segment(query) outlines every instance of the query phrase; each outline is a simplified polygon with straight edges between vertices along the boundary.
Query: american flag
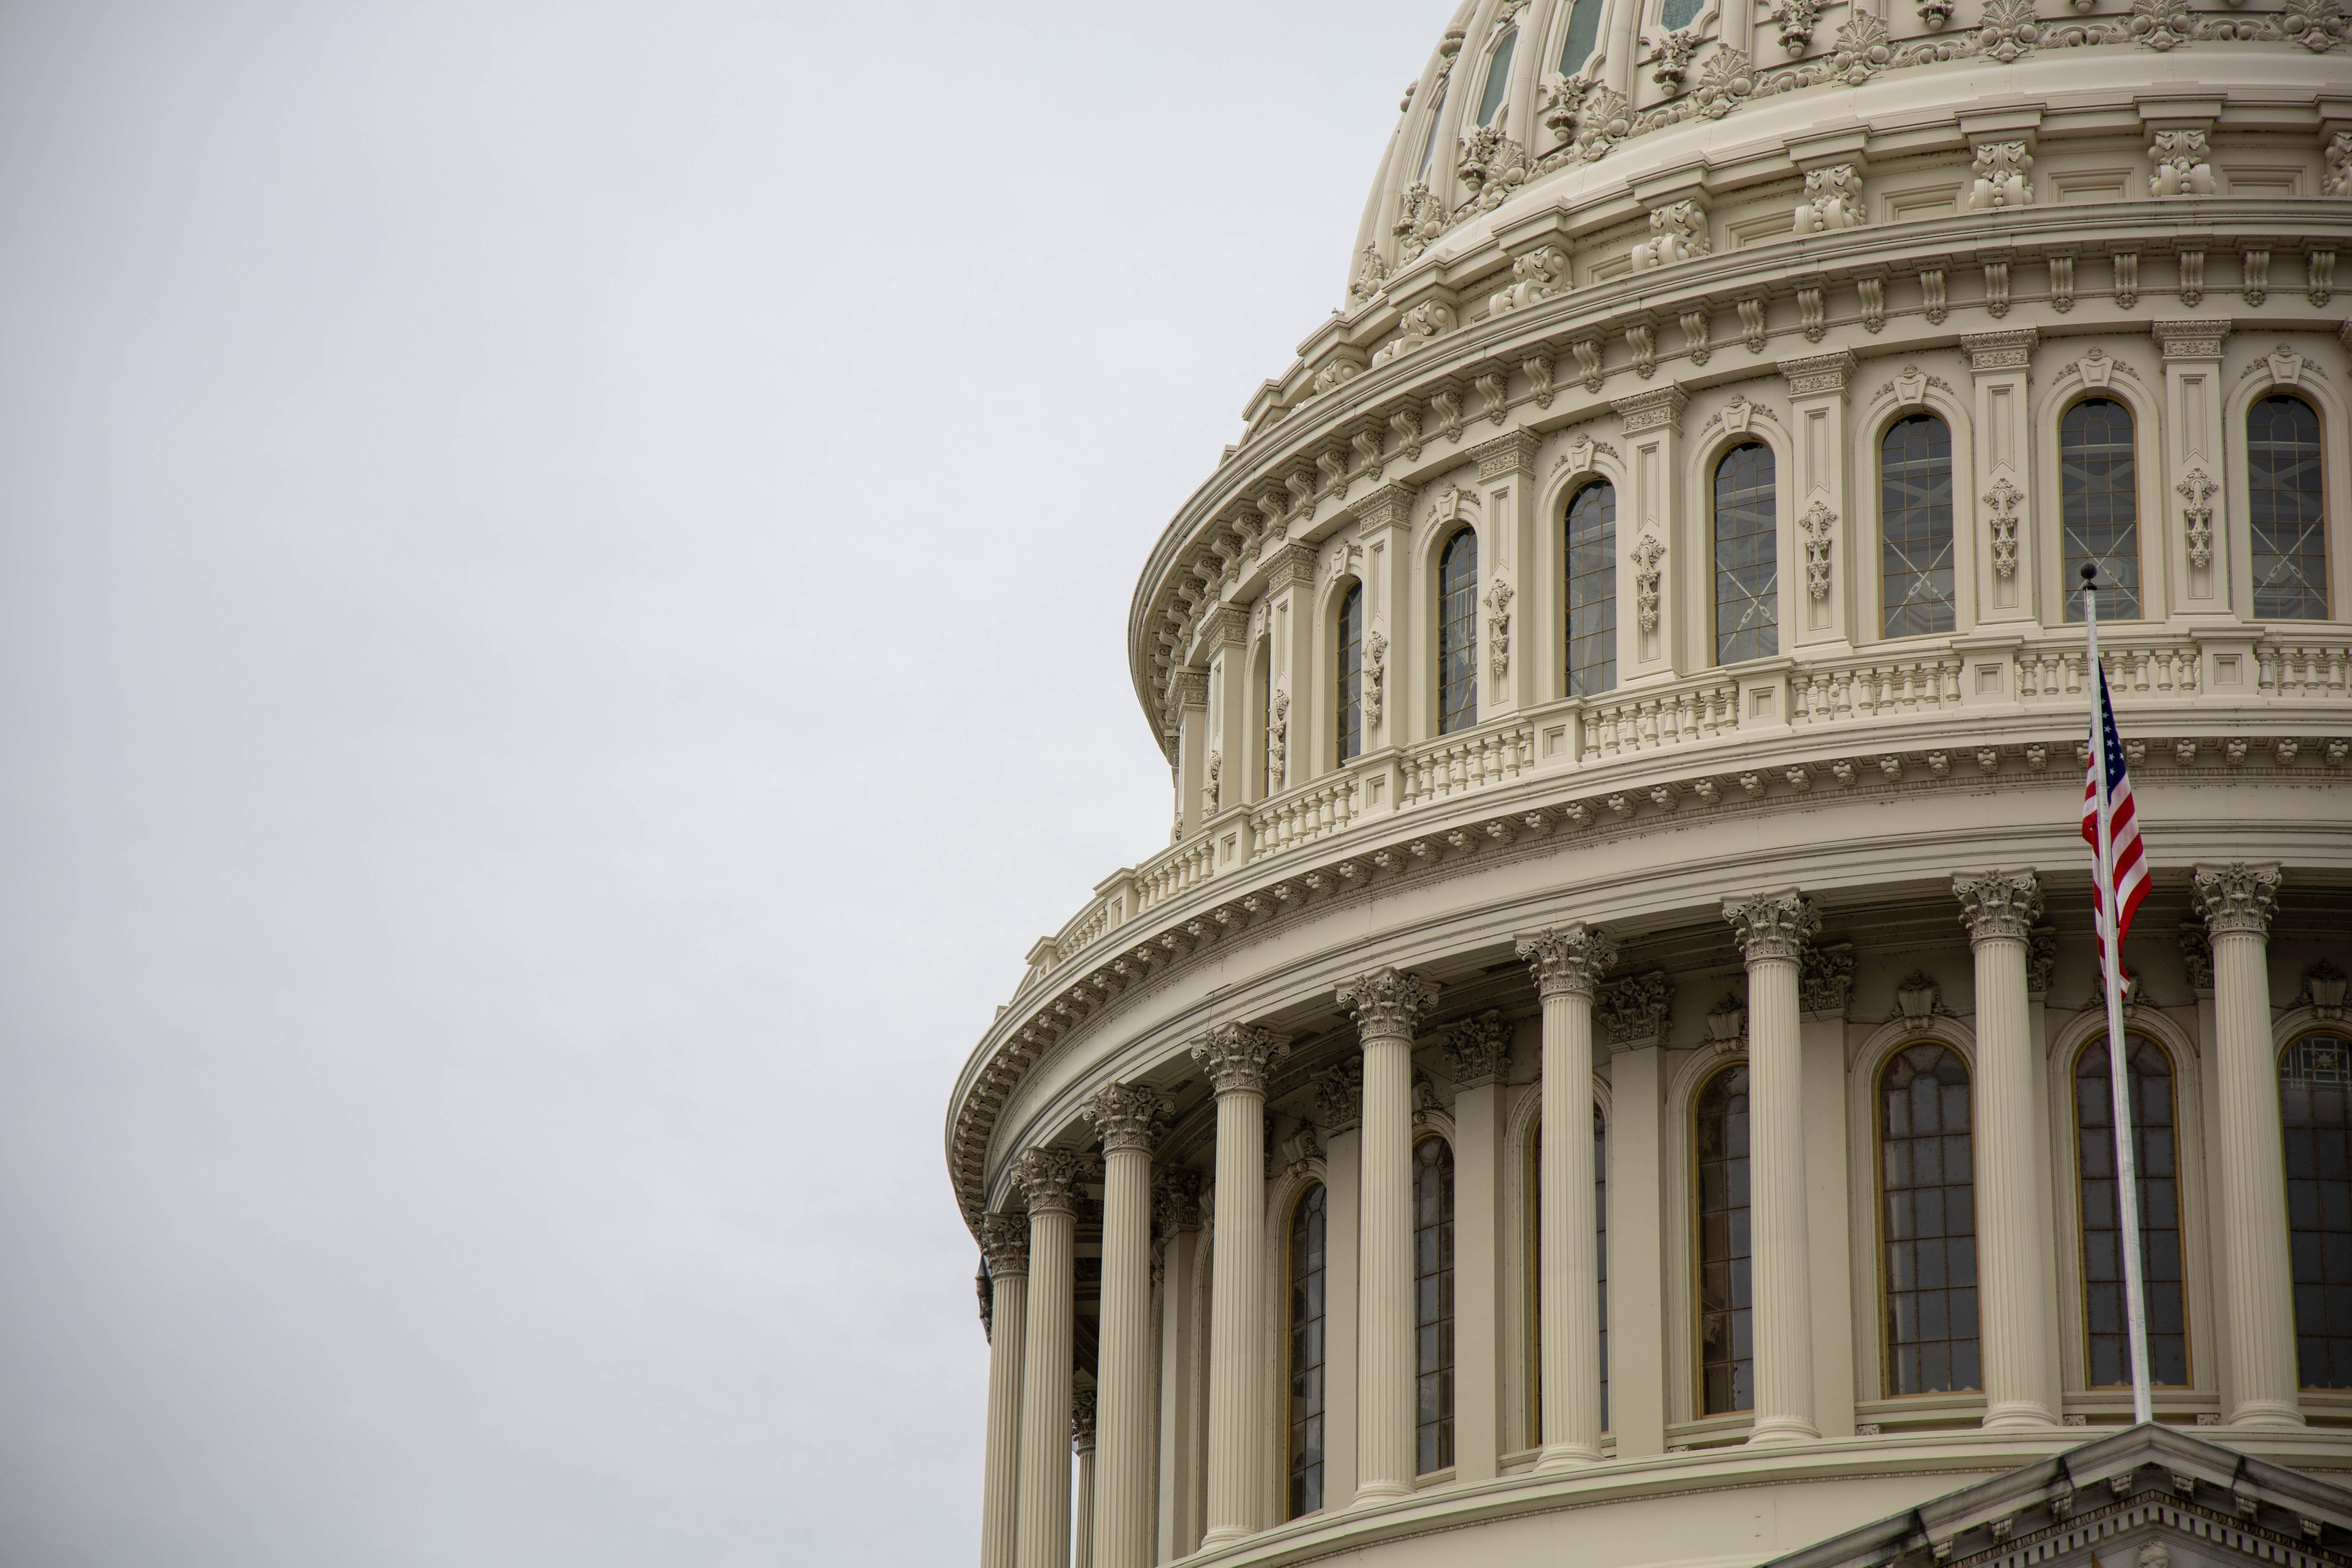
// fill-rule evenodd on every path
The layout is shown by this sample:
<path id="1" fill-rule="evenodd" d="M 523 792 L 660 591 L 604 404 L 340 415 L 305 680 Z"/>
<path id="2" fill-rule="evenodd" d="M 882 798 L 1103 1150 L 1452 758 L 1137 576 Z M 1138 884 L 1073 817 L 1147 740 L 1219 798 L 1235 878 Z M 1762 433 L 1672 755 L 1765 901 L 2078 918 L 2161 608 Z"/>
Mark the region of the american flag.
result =
<path id="1" fill-rule="evenodd" d="M 2098 700 L 2103 757 L 2093 757 L 2087 767 L 2081 834 L 2093 849 L 2095 863 L 2095 901 L 2102 904 L 2098 910 L 2103 961 L 2105 957 L 2105 910 L 2097 889 L 2096 862 L 2098 840 L 2099 780 L 2095 770 L 2104 761 L 2108 793 L 2112 878 L 2121 915 L 2115 923 L 2117 950 L 2137 909 L 2148 891 L 2150 880 L 2138 829 L 2124 749 L 2117 731 L 2103 667 L 2099 670 Z"/>

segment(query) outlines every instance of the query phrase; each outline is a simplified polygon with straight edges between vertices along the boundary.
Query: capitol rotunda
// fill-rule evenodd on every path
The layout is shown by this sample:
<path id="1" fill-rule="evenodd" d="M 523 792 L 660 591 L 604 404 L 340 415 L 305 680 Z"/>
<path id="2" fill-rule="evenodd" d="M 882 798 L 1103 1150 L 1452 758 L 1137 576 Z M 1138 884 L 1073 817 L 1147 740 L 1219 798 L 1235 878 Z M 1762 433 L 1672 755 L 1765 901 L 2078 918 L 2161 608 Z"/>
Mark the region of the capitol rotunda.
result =
<path id="1" fill-rule="evenodd" d="M 1128 622 L 1133 689 L 1173 771 L 1171 834 L 1044 941 L 952 1087 L 945 1151 L 955 1197 L 981 1248 L 990 1373 L 980 1562 L 987 1568 L 1488 1563 L 1587 1568 L 2131 1568 L 2352 1565 L 2352 331 L 2334 268 L 2352 232 L 2352 37 L 2336 0 L 1465 0 L 1405 93 L 1329 316 L 1248 402 L 1241 437 L 1151 545 Z M 2086 563 L 2155 884 L 2126 944 L 2125 1042 L 2155 1422 L 2132 1424 L 2107 1038 L 2080 818 L 2089 695 L 2078 570 Z"/>

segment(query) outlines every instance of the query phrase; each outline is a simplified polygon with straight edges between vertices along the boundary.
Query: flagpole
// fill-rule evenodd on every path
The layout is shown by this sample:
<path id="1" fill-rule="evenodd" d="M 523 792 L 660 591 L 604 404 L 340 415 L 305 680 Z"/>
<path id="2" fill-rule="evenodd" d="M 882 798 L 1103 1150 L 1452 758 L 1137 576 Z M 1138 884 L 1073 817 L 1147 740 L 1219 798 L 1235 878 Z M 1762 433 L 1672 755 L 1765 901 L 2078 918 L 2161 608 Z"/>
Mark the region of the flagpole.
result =
<path id="1" fill-rule="evenodd" d="M 2086 681 L 2091 700 L 2090 747 L 2095 787 L 2097 925 L 2101 942 L 2114 1140 L 2135 1425 L 2152 1421 L 2133 1127 L 2122 1016 L 2120 943 L 2114 939 L 2117 916 L 2111 838 L 2112 826 L 2105 737 L 2105 692 L 2097 650 L 2096 563 L 2086 561 L 2081 569 L 2087 648 Z"/>

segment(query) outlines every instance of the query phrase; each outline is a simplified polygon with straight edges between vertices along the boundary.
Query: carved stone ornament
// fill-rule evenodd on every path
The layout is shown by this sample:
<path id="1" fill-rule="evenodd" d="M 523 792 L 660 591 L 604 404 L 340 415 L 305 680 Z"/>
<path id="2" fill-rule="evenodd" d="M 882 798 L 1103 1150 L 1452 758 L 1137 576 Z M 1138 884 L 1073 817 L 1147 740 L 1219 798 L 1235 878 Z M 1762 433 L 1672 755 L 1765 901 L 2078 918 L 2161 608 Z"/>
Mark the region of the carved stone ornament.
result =
<path id="1" fill-rule="evenodd" d="M 1398 255 L 1400 267 L 1417 259 L 1433 241 L 1443 235 L 1448 219 L 1444 201 L 1430 191 L 1425 182 L 1416 181 L 1402 194 L 1399 215 L 1391 229 L 1399 243 Z"/>
<path id="2" fill-rule="evenodd" d="M 1564 247 L 1549 244 L 1513 260 L 1512 284 L 1489 298 L 1489 316 L 1503 314 L 1533 304 L 1569 289 L 1570 256 Z"/>
<path id="3" fill-rule="evenodd" d="M 2155 169 L 2148 181 L 2150 196 L 2163 198 L 2215 195 L 2216 185 L 2211 169 L 2206 132 L 2200 130 L 2160 131 L 2154 134 L 2148 153 Z"/>
<path id="4" fill-rule="evenodd" d="M 1349 289 L 1351 300 L 1358 304 L 1368 302 L 1380 293 L 1391 272 L 1380 256 L 1376 246 L 1367 245 L 1362 251 L 1359 268 Z"/>
<path id="5" fill-rule="evenodd" d="M 1103 1088 L 1079 1107 L 1079 1114 L 1094 1123 L 1106 1152 L 1141 1151 L 1148 1153 L 1172 1109 L 1168 1100 L 1152 1090 L 1138 1086 L 1113 1084 Z"/>
<path id="6" fill-rule="evenodd" d="M 1711 254 L 1711 243 L 1706 232 L 1706 215 L 1695 199 L 1685 199 L 1653 211 L 1649 216 L 1650 238 L 1635 243 L 1630 254 L 1633 269 L 1641 270 L 1685 261 Z"/>
<path id="7" fill-rule="evenodd" d="M 2352 197 L 2352 131 L 2337 131 L 2329 140 L 2324 152 L 2325 168 L 2322 184 L 2324 195 L 2334 197 Z"/>
<path id="8" fill-rule="evenodd" d="M 1361 1056 L 1351 1053 L 1339 1062 L 1318 1075 L 1313 1081 L 1318 1121 L 1326 1131 L 1335 1135 L 1358 1126 L 1361 1119 L 1363 1070 Z"/>
<path id="9" fill-rule="evenodd" d="M 1516 955 L 1528 963 L 1541 995 L 1593 995 L 1602 974 L 1616 963 L 1617 943 L 1602 929 L 1574 921 L 1517 939 Z"/>
<path id="10" fill-rule="evenodd" d="M 2032 51 L 2042 34 L 2034 12 L 2032 0 L 1987 0 L 1976 41 L 1980 53 L 2003 64 L 2011 63 Z"/>
<path id="11" fill-rule="evenodd" d="M 1748 1008 L 1736 994 L 1727 993 L 1709 1012 L 1703 1020 L 1707 1040 L 1717 1046 L 1736 1046 L 1747 1038 Z"/>
<path id="12" fill-rule="evenodd" d="M 1515 593 L 1507 580 L 1496 580 L 1485 596 L 1485 602 L 1489 612 L 1488 635 L 1490 648 L 1490 668 L 1493 679 L 1499 683 L 1507 675 L 1509 663 L 1509 645 L 1511 624 L 1510 605 Z"/>
<path id="13" fill-rule="evenodd" d="M 1202 1223 L 1202 1177 L 1200 1172 L 1175 1166 L 1156 1172 L 1152 1192 L 1152 1216 L 1155 1232 L 1163 1239 L 1180 1233 L 1200 1229 Z"/>
<path id="14" fill-rule="evenodd" d="M 2029 996 L 2046 995 L 2053 975 L 2058 955 L 2058 940 L 2055 929 L 2048 926 L 2033 928 L 2028 938 L 2027 988 Z"/>
<path id="15" fill-rule="evenodd" d="M 1843 1016 L 1849 1006 L 1857 960 L 1851 943 L 1842 942 L 1820 946 L 1808 943 L 1800 957 L 1800 1006 L 1804 1013 L 1823 1016 Z"/>
<path id="16" fill-rule="evenodd" d="M 1866 220 L 1861 175 L 1853 164 L 1838 164 L 1806 172 L 1803 197 L 1795 209 L 1794 233 L 1801 235 L 1863 226 Z"/>
<path id="17" fill-rule="evenodd" d="M 1456 169 L 1457 178 L 1472 191 L 1465 213 L 1488 212 L 1507 200 L 1528 177 L 1528 161 L 1523 144 L 1505 134 L 1499 122 L 1475 128 L 1464 136 Z"/>
<path id="18" fill-rule="evenodd" d="M 1420 1018 L 1434 1005 L 1441 988 L 1420 975 L 1384 965 L 1337 988 L 1337 1002 L 1352 1013 L 1360 1034 L 1368 1037 L 1411 1037 Z"/>
<path id="19" fill-rule="evenodd" d="M 1091 1387 L 1075 1389 L 1072 1397 L 1071 1425 L 1073 1452 L 1081 1457 L 1092 1454 L 1096 1448 L 1097 1392 Z"/>
<path id="20" fill-rule="evenodd" d="M 1388 643 L 1383 632 L 1375 627 L 1367 635 L 1364 645 L 1364 654 L 1362 699 L 1365 726 L 1369 730 L 1380 724 L 1385 669 L 1384 657 Z"/>
<path id="21" fill-rule="evenodd" d="M 2193 568 L 2203 570 L 2210 565 L 2213 556 L 2213 529 L 2210 499 L 2218 487 L 2201 469 L 2192 468 L 2174 488 L 2184 500 L 2183 517 L 2189 560 Z"/>
<path id="22" fill-rule="evenodd" d="M 2204 916 L 2210 934 L 2216 939 L 2226 934 L 2248 934 L 2266 938 L 2275 910 L 2282 872 L 2278 866 L 2240 862 L 2218 866 L 2199 866 L 2194 871 L 2192 888 L 2198 909 Z"/>
<path id="23" fill-rule="evenodd" d="M 2305 971 L 2295 1004 L 2310 1008 L 2319 1019 L 2339 1022 L 2346 1017 L 2347 974 L 2342 969 L 2326 958 L 2322 958 Z"/>
<path id="24" fill-rule="evenodd" d="M 1239 1092 L 1264 1094 L 1268 1067 L 1288 1051 L 1288 1043 L 1266 1029 L 1239 1023 L 1219 1026 L 1191 1047 L 1191 1056 L 1205 1068 L 1217 1096 Z"/>
<path id="25" fill-rule="evenodd" d="M 1962 921 L 1969 926 L 1972 942 L 1998 940 L 2027 941 L 2043 906 L 2037 878 L 2030 871 L 1998 871 L 1955 875 L 1952 884 L 1954 895 L 1963 906 Z"/>
<path id="26" fill-rule="evenodd" d="M 1013 1164 L 1011 1177 L 1023 1192 L 1031 1217 L 1045 1214 L 1077 1214 L 1077 1184 L 1090 1163 L 1081 1152 L 1073 1150 L 1033 1148 L 1024 1152 Z"/>
<path id="27" fill-rule="evenodd" d="M 1895 1016 L 1914 1026 L 1925 1024 L 1942 1009 L 1939 984 L 1922 970 L 1915 970 L 1897 984 L 1895 994 L 1897 1005 Z"/>
<path id="28" fill-rule="evenodd" d="M 1316 1126 L 1310 1122 L 1303 1122 L 1281 1142 L 1279 1165 L 1294 1177 L 1305 1176 L 1312 1163 L 1324 1161 L 1326 1153 Z"/>
<path id="29" fill-rule="evenodd" d="M 1440 300 L 1427 300 L 1408 309 L 1398 321 L 1398 333 L 1374 353 L 1370 363 L 1375 369 L 1425 345 L 1436 338 L 1453 331 L 1457 321 L 1452 307 Z"/>
<path id="30" fill-rule="evenodd" d="M 1644 534 L 1631 552 L 1636 569 L 1637 625 L 1643 633 L 1654 633 L 1659 628 L 1661 611 L 1661 563 L 1665 548 L 1654 534 Z"/>
<path id="31" fill-rule="evenodd" d="M 991 1279 L 1026 1276 L 1028 1267 L 1029 1226 L 1025 1214 L 992 1213 L 985 1216 L 982 1247 Z"/>
<path id="32" fill-rule="evenodd" d="M 1975 145 L 1972 165 L 1973 182 L 1964 199 L 1964 210 L 1990 210 L 2030 205 L 2033 197 L 2026 174 L 2034 161 L 2021 140 L 1979 142 Z M 1986 8 L 1989 19 L 1995 6 L 2008 5 L 2022 8 L 2030 19 L 2032 0 L 1992 0 Z"/>
<path id="33" fill-rule="evenodd" d="M 2210 994 L 2213 987 L 2212 963 L 2209 934 L 2202 921 L 2193 916 L 2182 921 L 2178 933 L 2178 943 L 2191 989 Z"/>
<path id="34" fill-rule="evenodd" d="M 1459 1089 L 1501 1081 L 1508 1068 L 1512 1031 L 1507 1020 L 1497 1011 L 1490 1010 L 1450 1028 L 1444 1043 L 1449 1076 Z"/>
<path id="35" fill-rule="evenodd" d="M 1672 984 L 1664 971 L 1654 972 L 1608 983 L 1598 988 L 1594 1015 L 1612 1049 L 1633 1049 L 1663 1045 L 1671 1010 Z"/>
<path id="36" fill-rule="evenodd" d="M 1798 521 L 1799 531 L 1802 537 L 1805 552 L 1809 597 L 1815 601 L 1827 600 L 1831 585 L 1833 528 L 1838 515 L 1817 498 Z"/>
<path id="37" fill-rule="evenodd" d="M 1812 903 L 1794 890 L 1724 900 L 1723 916 L 1733 927 L 1736 942 L 1748 963 L 1772 961 L 1798 962 L 1804 943 L 1819 931 L 1821 921 Z"/>
<path id="38" fill-rule="evenodd" d="M 1286 690 L 1276 690 L 1273 697 L 1267 739 L 1267 771 L 1271 788 L 1276 792 L 1286 786 L 1287 721 L 1290 700 Z"/>
<path id="39" fill-rule="evenodd" d="M 1204 813 L 1213 816 L 1218 811 L 1221 790 L 1222 759 L 1220 752 L 1211 751 L 1205 761 L 1205 779 L 1202 788 L 1202 805 Z"/>

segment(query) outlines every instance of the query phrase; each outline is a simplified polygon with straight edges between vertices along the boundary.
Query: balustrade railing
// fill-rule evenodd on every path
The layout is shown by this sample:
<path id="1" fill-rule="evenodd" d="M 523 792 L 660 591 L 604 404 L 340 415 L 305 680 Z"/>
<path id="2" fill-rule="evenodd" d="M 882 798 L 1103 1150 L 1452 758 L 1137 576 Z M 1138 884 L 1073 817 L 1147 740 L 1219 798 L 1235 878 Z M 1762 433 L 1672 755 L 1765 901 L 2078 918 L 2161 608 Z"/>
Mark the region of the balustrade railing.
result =
<path id="1" fill-rule="evenodd" d="M 1792 672 L 1790 679 L 1791 720 L 1794 724 L 1811 726 L 1867 719 L 1938 711 L 1959 703 L 1962 660 L 1950 655 L 1927 658 L 1883 659 L 1814 667 Z"/>
<path id="2" fill-rule="evenodd" d="M 1407 808 L 1508 782 L 1534 767 L 1534 726 L 1525 721 L 1439 739 L 1415 747 L 1402 759 L 1401 805 Z"/>
<path id="3" fill-rule="evenodd" d="M 1608 759 L 1715 737 L 1737 729 L 1738 683 L 1713 675 L 1680 688 L 1612 700 L 1589 700 L 1581 715 L 1581 755 L 1585 760 Z"/>
<path id="4" fill-rule="evenodd" d="M 2295 639 L 2279 638 L 2265 641 L 2257 650 L 2259 689 L 2263 694 L 2279 697 L 2346 697 L 2352 689 L 2352 644 L 2342 640 L 2327 643 Z"/>
<path id="5" fill-rule="evenodd" d="M 1346 830 L 1358 814 L 1361 780 L 1349 775 L 1313 783 L 1261 805 L 1249 815 L 1253 860 L 1262 858 Z"/>

